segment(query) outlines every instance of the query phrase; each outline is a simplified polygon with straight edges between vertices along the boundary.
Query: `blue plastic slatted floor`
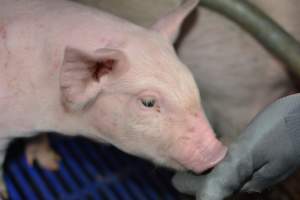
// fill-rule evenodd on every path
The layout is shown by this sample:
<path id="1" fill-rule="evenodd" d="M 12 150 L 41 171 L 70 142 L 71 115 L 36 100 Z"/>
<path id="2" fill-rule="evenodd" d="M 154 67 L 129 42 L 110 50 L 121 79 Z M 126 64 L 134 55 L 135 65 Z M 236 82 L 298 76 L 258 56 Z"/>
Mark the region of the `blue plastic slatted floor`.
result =
<path id="1" fill-rule="evenodd" d="M 60 164 L 60 170 L 56 172 L 52 172 L 44 170 L 37 166 L 28 166 L 25 160 L 23 153 L 12 156 L 10 154 L 5 169 L 5 179 L 8 189 L 10 199 L 17 200 L 101 200 L 174 200 L 179 199 L 178 194 L 170 184 L 171 173 L 165 170 L 156 168 L 151 164 L 135 157 L 125 154 L 110 146 L 96 144 L 82 138 L 75 138 L 51 137 L 51 143 L 55 150 L 61 155 L 63 159 Z"/>

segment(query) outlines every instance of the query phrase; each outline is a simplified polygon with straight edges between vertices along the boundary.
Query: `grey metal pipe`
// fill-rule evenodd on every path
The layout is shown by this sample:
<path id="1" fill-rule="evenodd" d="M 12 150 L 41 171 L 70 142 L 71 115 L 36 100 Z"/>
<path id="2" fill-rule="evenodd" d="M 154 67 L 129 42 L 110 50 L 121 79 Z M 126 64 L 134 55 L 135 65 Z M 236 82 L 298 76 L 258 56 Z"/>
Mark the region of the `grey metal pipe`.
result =
<path id="1" fill-rule="evenodd" d="M 200 5 L 206 7 L 219 13 L 232 20 L 238 24 L 247 31 L 254 37 L 266 48 L 275 56 L 288 66 L 292 73 L 294 73 L 300 79 L 300 46 L 299 42 L 282 28 L 268 16 L 265 14 L 258 8 L 246 0 L 202 0 Z"/>

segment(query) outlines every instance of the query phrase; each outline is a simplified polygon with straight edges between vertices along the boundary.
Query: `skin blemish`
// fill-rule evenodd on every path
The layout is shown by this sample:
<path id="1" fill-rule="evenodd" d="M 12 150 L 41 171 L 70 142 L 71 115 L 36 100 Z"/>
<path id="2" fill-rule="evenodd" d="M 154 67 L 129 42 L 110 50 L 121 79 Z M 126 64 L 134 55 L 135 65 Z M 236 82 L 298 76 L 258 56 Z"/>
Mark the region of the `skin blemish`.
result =
<path id="1" fill-rule="evenodd" d="M 0 35 L 3 40 L 6 39 L 6 30 L 4 25 L 0 25 Z"/>
<path id="2" fill-rule="evenodd" d="M 58 69 L 61 65 L 62 64 L 58 61 L 57 60 L 54 64 L 54 69 Z"/>
<path id="3" fill-rule="evenodd" d="M 55 50 L 53 53 L 53 58 L 56 58 L 53 60 L 54 74 L 58 68 L 59 69 L 62 65 L 62 61 L 60 59 L 56 59 L 59 58 L 60 52 L 59 50 Z"/>
<path id="4" fill-rule="evenodd" d="M 114 40 L 116 39 L 108 38 L 102 38 L 98 41 L 102 44 L 106 44 L 104 46 L 107 48 L 121 48 L 126 46 L 126 42 L 125 40 L 119 41 Z"/>
<path id="5" fill-rule="evenodd" d="M 195 127 L 193 126 L 194 127 L 190 127 L 188 130 L 188 132 L 195 132 Z"/>
<path id="6" fill-rule="evenodd" d="M 7 31 L 5 27 L 5 25 L 1 24 L 0 25 L 0 46 L 1 44 L 0 48 L 3 44 L 3 47 L 6 52 L 6 57 L 5 55 L 3 59 L 5 60 L 4 67 L 5 68 L 7 68 L 9 63 L 9 60 L 10 52 L 7 45 Z"/>
<path id="7" fill-rule="evenodd" d="M 160 107 L 156 107 L 156 111 L 160 113 Z"/>

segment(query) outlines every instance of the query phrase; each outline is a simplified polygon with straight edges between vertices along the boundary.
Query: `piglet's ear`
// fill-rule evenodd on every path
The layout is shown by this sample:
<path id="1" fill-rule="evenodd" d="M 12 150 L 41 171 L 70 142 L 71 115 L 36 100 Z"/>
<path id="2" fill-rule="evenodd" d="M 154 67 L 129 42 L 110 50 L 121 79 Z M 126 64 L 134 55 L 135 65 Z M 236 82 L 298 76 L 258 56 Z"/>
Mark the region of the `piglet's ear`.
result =
<path id="1" fill-rule="evenodd" d="M 184 1 L 180 6 L 163 17 L 154 24 L 151 29 L 156 31 L 160 33 L 169 40 L 173 43 L 177 38 L 181 25 L 184 20 L 188 15 L 196 6 L 199 2 L 199 0 L 184 0 Z"/>
<path id="2" fill-rule="evenodd" d="M 128 67 L 126 60 L 126 56 L 120 50 L 104 48 L 91 52 L 85 52 L 81 50 L 67 47 L 65 51 L 64 59 L 60 77 L 60 85 L 63 103 L 67 109 L 73 111 L 80 110 L 93 103 L 105 86 L 116 80 L 116 79 L 127 71 Z"/>

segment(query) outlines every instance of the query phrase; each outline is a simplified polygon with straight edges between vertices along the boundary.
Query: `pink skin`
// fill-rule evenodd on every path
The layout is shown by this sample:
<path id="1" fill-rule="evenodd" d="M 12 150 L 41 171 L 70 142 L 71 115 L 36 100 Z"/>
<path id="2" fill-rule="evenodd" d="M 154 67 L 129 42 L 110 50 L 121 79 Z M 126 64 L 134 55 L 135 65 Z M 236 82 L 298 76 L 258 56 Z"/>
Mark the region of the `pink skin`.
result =
<path id="1" fill-rule="evenodd" d="M 199 92 L 192 75 L 186 66 L 179 61 L 171 43 L 175 40 L 182 22 L 199 1 L 188 0 L 181 6 L 154 24 L 150 31 L 111 15 L 66 1 L 60 0 L 45 1 L 41 0 L 0 0 L 0 19 L 5 22 L 6 39 L 0 39 L 0 84 L 0 111 L 6 111 L 0 118 L 1 136 L 9 137 L 30 136 L 40 131 L 54 131 L 73 136 L 79 134 L 100 141 L 108 142 L 129 153 L 150 159 L 159 164 L 178 169 L 190 169 L 199 173 L 216 164 L 225 156 L 226 148 L 219 143 L 209 125 L 201 108 Z M 53 20 L 59 15 L 61 20 Z"/>
<path id="2" fill-rule="evenodd" d="M 190 127 L 185 136 L 179 136 L 176 142 L 176 146 L 171 150 L 175 152 L 173 155 L 175 160 L 177 160 L 181 165 L 185 166 L 189 166 L 190 170 L 200 173 L 206 170 L 211 168 L 221 161 L 224 157 L 228 149 L 218 141 L 215 136 L 206 118 L 201 110 L 193 116 L 189 116 L 188 122 Z"/>

